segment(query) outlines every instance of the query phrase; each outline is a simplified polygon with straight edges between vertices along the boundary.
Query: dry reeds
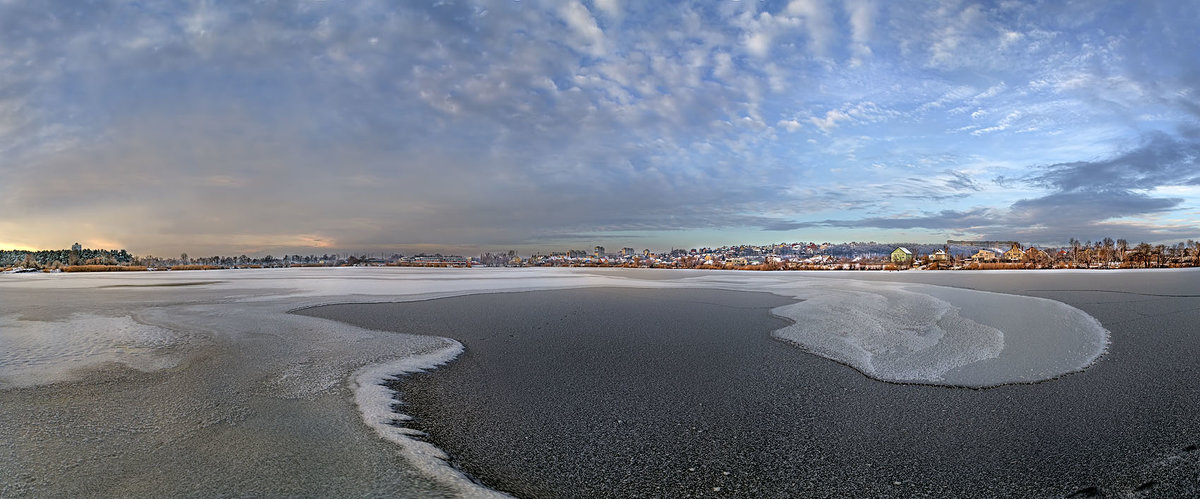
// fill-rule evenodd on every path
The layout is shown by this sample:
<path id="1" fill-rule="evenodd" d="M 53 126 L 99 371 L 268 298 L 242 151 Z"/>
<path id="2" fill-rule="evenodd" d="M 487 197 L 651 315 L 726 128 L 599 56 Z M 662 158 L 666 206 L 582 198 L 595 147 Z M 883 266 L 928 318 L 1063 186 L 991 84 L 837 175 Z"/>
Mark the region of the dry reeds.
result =
<path id="1" fill-rule="evenodd" d="M 447 268 L 455 266 L 447 262 L 398 262 L 393 266 L 404 267 L 433 268 Z"/>
<path id="2" fill-rule="evenodd" d="M 1025 263 L 994 262 L 972 262 L 963 268 L 967 270 L 1020 270 L 1037 268 L 1031 264 Z"/>
<path id="3" fill-rule="evenodd" d="M 109 272 L 132 271 L 146 271 L 148 267 L 142 266 L 103 265 L 71 265 L 60 268 L 64 272 Z"/>

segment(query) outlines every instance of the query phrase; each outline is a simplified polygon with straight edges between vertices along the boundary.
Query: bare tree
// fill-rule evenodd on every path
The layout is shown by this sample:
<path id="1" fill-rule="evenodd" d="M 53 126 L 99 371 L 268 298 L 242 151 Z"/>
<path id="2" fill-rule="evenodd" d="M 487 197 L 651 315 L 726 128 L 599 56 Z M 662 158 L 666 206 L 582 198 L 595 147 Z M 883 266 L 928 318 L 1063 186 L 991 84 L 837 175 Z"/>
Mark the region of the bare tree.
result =
<path id="1" fill-rule="evenodd" d="M 1133 249 L 1134 257 L 1134 262 L 1139 261 L 1142 263 L 1142 267 L 1148 267 L 1153 248 L 1147 243 L 1141 242 Z"/>

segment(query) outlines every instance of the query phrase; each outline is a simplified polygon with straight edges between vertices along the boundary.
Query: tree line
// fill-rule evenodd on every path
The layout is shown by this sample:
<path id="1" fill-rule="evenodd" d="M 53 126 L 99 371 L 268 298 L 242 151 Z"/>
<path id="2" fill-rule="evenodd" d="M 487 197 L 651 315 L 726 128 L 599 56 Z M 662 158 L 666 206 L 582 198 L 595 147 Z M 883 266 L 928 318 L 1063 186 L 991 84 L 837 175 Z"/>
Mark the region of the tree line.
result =
<path id="1" fill-rule="evenodd" d="M 62 266 L 81 265 L 130 265 L 135 257 L 124 249 L 116 250 L 81 248 L 74 249 L 26 251 L 22 250 L 0 250 L 0 267 L 55 268 Z"/>
<path id="2" fill-rule="evenodd" d="M 1196 266 L 1200 258 L 1200 243 L 1191 239 L 1171 245 L 1160 244 L 1154 245 L 1142 242 L 1132 246 L 1124 239 L 1105 238 L 1100 241 L 1081 242 L 1077 239 L 1071 238 L 1068 245 L 1072 261 L 1083 266 L 1103 265 L 1112 262 L 1118 262 L 1130 267 L 1148 268 L 1153 267 L 1164 267 L 1174 265 L 1187 265 Z"/>

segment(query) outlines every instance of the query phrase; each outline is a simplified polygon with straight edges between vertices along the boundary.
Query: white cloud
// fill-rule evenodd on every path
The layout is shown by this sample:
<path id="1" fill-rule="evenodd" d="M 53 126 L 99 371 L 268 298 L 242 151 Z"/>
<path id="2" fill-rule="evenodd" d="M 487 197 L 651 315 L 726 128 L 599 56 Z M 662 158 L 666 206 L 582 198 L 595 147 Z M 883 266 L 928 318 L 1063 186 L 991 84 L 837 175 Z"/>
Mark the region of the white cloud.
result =
<path id="1" fill-rule="evenodd" d="M 594 0 L 594 5 L 608 16 L 612 18 L 617 18 L 621 17 L 621 9 L 619 4 L 619 0 Z"/>
<path id="2" fill-rule="evenodd" d="M 572 1 L 563 5 L 559 11 L 561 17 L 574 32 L 579 43 L 572 45 L 577 51 L 595 56 L 603 56 L 606 52 L 604 32 L 598 25 L 588 9 L 577 1 Z"/>
<path id="3" fill-rule="evenodd" d="M 975 100 L 979 100 L 994 97 L 998 95 L 1005 90 L 1006 86 L 1004 82 L 998 84 L 988 88 L 988 89 L 974 97 Z"/>
<path id="4" fill-rule="evenodd" d="M 1023 112 L 1018 111 L 1011 112 L 993 126 L 972 131 L 972 135 L 978 136 L 1001 131 L 1009 129 L 1023 117 Z"/>
<path id="5" fill-rule="evenodd" d="M 1003 50 L 1007 49 L 1013 45 L 1020 42 L 1024 38 L 1024 34 L 1014 31 L 1005 31 L 1000 38 L 1000 49 Z"/>
<path id="6" fill-rule="evenodd" d="M 839 122 L 851 120 L 850 116 L 844 112 L 835 109 L 825 113 L 824 117 L 810 117 L 808 121 L 826 133 L 829 133 L 838 126 Z"/>
<path id="7" fill-rule="evenodd" d="M 754 57 L 767 57 L 776 45 L 784 46 L 799 45 L 798 40 L 806 39 L 807 54 L 819 57 L 827 57 L 836 38 L 838 27 L 834 19 L 833 10 L 825 0 L 793 0 L 777 13 L 744 11 L 733 20 L 735 25 L 742 30 L 741 39 L 745 51 Z"/>
<path id="8" fill-rule="evenodd" d="M 746 25 L 744 28 L 743 41 L 746 51 L 752 55 L 758 57 L 766 57 L 769 53 L 777 27 L 773 16 L 767 12 L 762 12 L 756 18 L 751 15 L 751 20 L 747 22 L 742 23 Z"/>
<path id="9" fill-rule="evenodd" d="M 735 70 L 731 54 L 725 52 L 718 52 L 713 55 L 713 75 L 717 78 L 723 80 L 727 80 L 734 76 Z"/>
<path id="10" fill-rule="evenodd" d="M 783 11 L 789 16 L 793 16 L 802 20 L 802 27 L 809 39 L 811 46 L 811 50 L 814 55 L 823 56 L 827 55 L 836 35 L 837 26 L 834 21 L 832 7 L 824 0 L 791 0 Z"/>
<path id="11" fill-rule="evenodd" d="M 940 95 L 937 99 L 923 103 L 916 108 L 916 112 L 925 112 L 942 108 L 950 104 L 956 104 L 970 98 L 978 93 L 974 87 L 966 86 L 954 86 Z"/>
<path id="12" fill-rule="evenodd" d="M 791 119 L 789 120 L 781 120 L 777 122 L 777 126 L 783 127 L 789 132 L 794 132 L 800 130 L 804 125 L 795 119 Z"/>
<path id="13" fill-rule="evenodd" d="M 978 5 L 971 5 L 960 11 L 955 12 L 948 6 L 943 6 L 939 11 L 940 29 L 933 33 L 933 43 L 930 49 L 930 62 L 935 66 L 956 66 L 960 65 L 959 56 L 960 47 L 966 43 L 972 32 L 985 24 L 985 18 L 982 7 Z"/>
<path id="14" fill-rule="evenodd" d="M 848 14 L 851 28 L 852 50 L 853 56 L 852 65 L 856 65 L 872 55 L 870 43 L 874 35 L 875 19 L 877 12 L 877 7 L 872 0 L 845 0 L 845 8 Z"/>
<path id="15" fill-rule="evenodd" d="M 748 52 L 758 57 L 766 57 L 769 51 L 771 42 L 771 37 L 768 33 L 760 31 L 761 32 L 752 33 L 747 36 L 745 45 Z"/>

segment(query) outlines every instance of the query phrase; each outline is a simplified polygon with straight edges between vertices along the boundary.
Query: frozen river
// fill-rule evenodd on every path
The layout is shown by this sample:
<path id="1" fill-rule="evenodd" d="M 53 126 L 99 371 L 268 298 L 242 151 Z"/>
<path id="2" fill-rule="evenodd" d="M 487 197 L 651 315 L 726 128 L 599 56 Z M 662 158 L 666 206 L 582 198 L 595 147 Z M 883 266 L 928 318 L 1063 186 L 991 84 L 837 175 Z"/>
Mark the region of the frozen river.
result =
<path id="1" fill-rule="evenodd" d="M 464 346 L 447 338 L 378 331 L 286 312 L 320 304 L 424 300 L 469 294 L 590 287 L 701 288 L 770 292 L 796 301 L 772 311 L 794 323 L 771 334 L 803 350 L 852 367 L 878 381 L 975 387 L 1044 381 L 1086 368 L 1102 358 L 1110 333 L 1090 315 L 1074 307 L 1012 289 L 984 291 L 977 280 L 997 278 L 1004 289 L 1005 274 L 927 274 L 786 273 L 532 269 L 472 269 L 320 268 L 294 269 L 98 274 L 25 274 L 0 276 L 0 440 L 0 495 L 339 495 L 447 496 L 492 494 L 441 462 L 439 450 L 389 423 L 405 417 L 392 411 L 392 393 L 379 385 L 390 376 L 434 367 L 458 356 Z"/>

